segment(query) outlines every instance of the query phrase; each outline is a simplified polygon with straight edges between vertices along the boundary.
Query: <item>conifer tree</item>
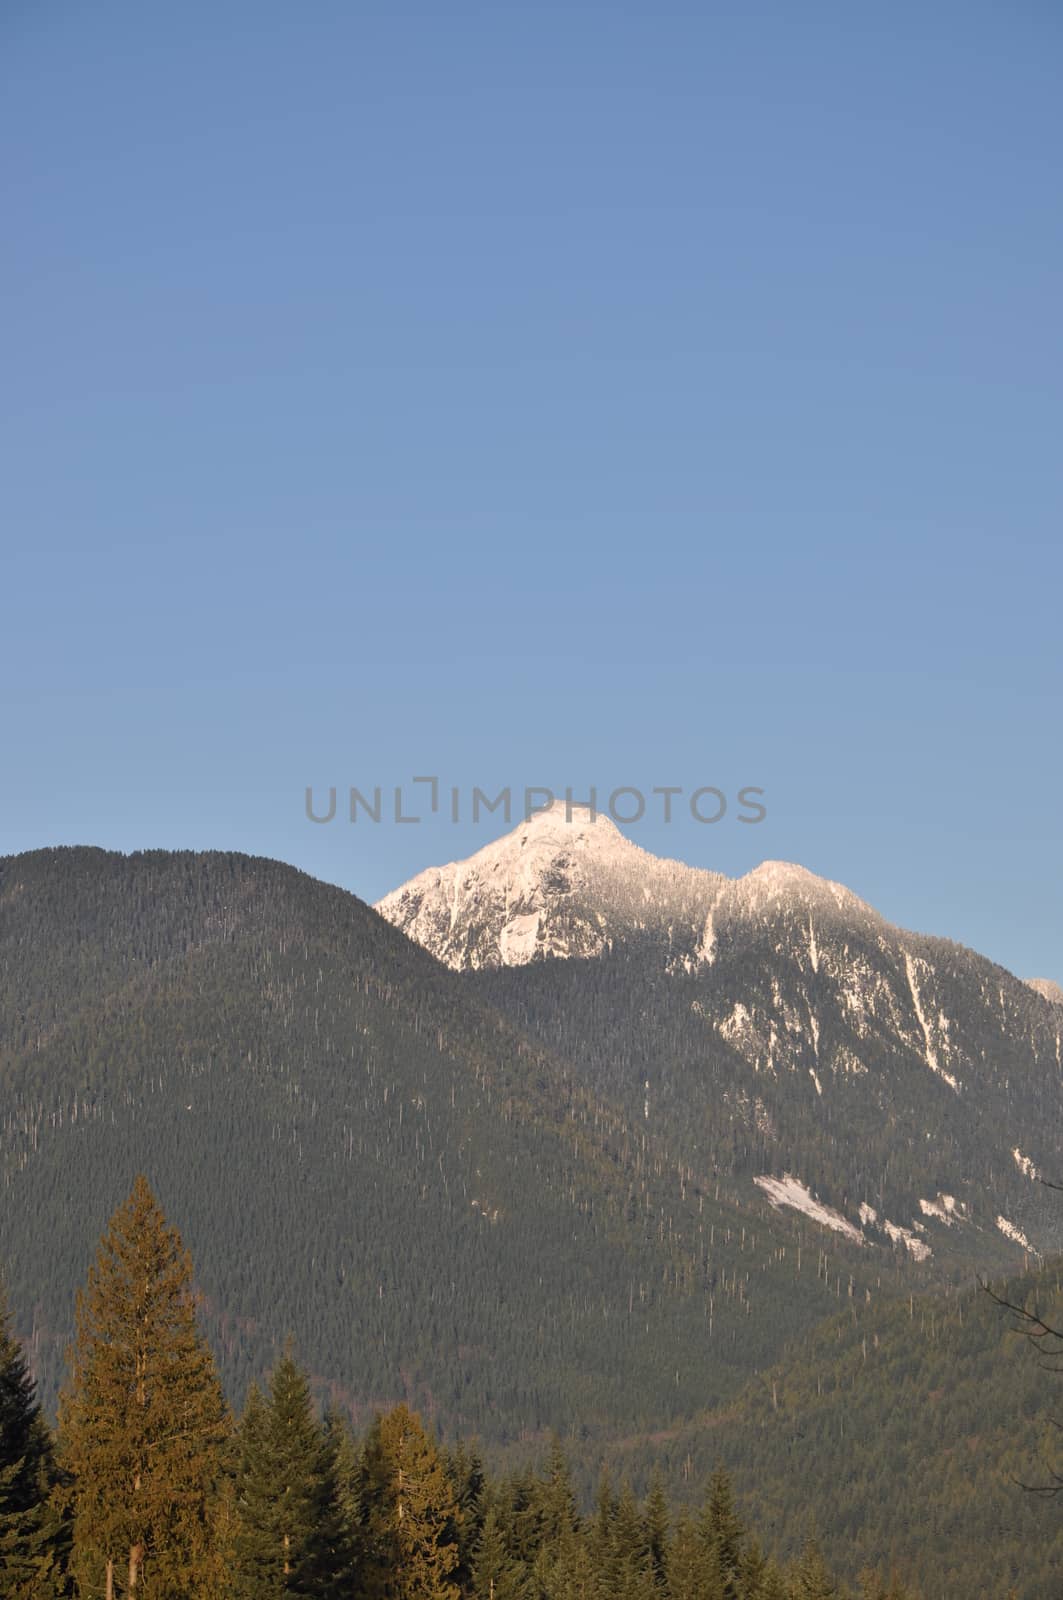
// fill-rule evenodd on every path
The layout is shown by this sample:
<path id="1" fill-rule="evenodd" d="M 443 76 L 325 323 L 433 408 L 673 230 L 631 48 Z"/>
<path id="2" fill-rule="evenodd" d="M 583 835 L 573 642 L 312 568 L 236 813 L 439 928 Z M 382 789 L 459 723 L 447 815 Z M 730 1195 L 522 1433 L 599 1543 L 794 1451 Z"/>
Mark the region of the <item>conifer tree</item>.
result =
<path id="1" fill-rule="evenodd" d="M 596 1566 L 586 1534 L 575 1528 L 564 1529 L 556 1544 L 545 1548 L 536 1561 L 534 1569 L 535 1591 L 546 1600 L 601 1600 L 602 1591 L 599 1572 Z"/>
<path id="2" fill-rule="evenodd" d="M 51 1438 L 36 1399 L 35 1387 L 22 1350 L 14 1335 L 0 1284 L 0 1594 L 14 1600 L 57 1593 L 61 1584 L 65 1552 L 64 1528 L 48 1499 L 56 1478 Z"/>
<path id="3" fill-rule="evenodd" d="M 529 1567 L 534 1563 L 540 1548 L 540 1504 L 541 1482 L 529 1468 L 508 1478 L 495 1498 L 495 1503 L 509 1551 L 513 1557 Z"/>
<path id="4" fill-rule="evenodd" d="M 191 1262 L 176 1230 L 168 1225 L 144 1177 L 138 1177 L 129 1199 L 114 1213 L 78 1302 L 70 1375 L 60 1403 L 61 1462 L 72 1478 L 73 1567 L 81 1593 L 112 1599 L 118 1593 L 150 1600 L 184 1600 L 191 1592 L 205 1598 L 220 1592 L 223 1579 L 214 1517 L 230 1422 L 211 1353 L 197 1328 Z"/>
<path id="5" fill-rule="evenodd" d="M 747 1537 L 740 1558 L 740 1572 L 739 1591 L 743 1600 L 763 1600 L 763 1585 L 768 1565 L 758 1543 L 755 1538 Z"/>
<path id="6" fill-rule="evenodd" d="M 592 1556 L 598 1572 L 604 1572 L 610 1563 L 613 1545 L 613 1528 L 618 1501 L 613 1491 L 608 1468 L 603 1465 L 599 1478 L 595 1501 L 594 1517 L 589 1529 L 589 1539 Z"/>
<path id="7" fill-rule="evenodd" d="M 338 1595 L 351 1578 L 353 1565 L 352 1530 L 345 1526 L 338 1431 L 324 1429 L 317 1420 L 307 1378 L 288 1347 L 272 1373 L 268 1397 L 251 1390 L 238 1433 L 235 1558 L 237 1595 L 243 1600 L 287 1600 L 291 1597 Z"/>
<path id="8" fill-rule="evenodd" d="M 817 1538 L 813 1534 L 806 1542 L 794 1570 L 791 1585 L 793 1600 L 833 1600 L 838 1594 L 838 1589 L 831 1576 L 824 1560 Z"/>
<path id="9" fill-rule="evenodd" d="M 567 1458 L 557 1433 L 552 1435 L 544 1476 L 540 1481 L 536 1501 L 539 1523 L 539 1535 L 542 1542 L 549 1545 L 556 1545 L 566 1533 L 574 1531 L 578 1524 L 575 1493 Z"/>
<path id="10" fill-rule="evenodd" d="M 535 1587 L 540 1594 L 548 1595 L 564 1590 L 569 1583 L 579 1581 L 576 1531 L 578 1526 L 576 1500 L 567 1458 L 556 1432 L 552 1437 L 543 1475 L 529 1482 L 523 1532 L 531 1547 L 531 1570 Z"/>
<path id="11" fill-rule="evenodd" d="M 654 1584 L 662 1591 L 667 1585 L 667 1567 L 670 1531 L 670 1515 L 660 1472 L 655 1469 L 643 1514 L 645 1537 Z"/>
<path id="12" fill-rule="evenodd" d="M 528 1590 L 526 1569 L 510 1557 L 496 1510 L 492 1507 L 487 1510 L 472 1564 L 471 1590 L 474 1600 L 525 1600 Z"/>
<path id="13" fill-rule="evenodd" d="M 668 1554 L 667 1565 L 667 1592 L 670 1600 L 723 1600 L 722 1581 L 715 1566 L 710 1560 L 705 1541 L 697 1524 L 688 1512 L 684 1511 L 678 1517 Z"/>
<path id="14" fill-rule="evenodd" d="M 730 1478 L 722 1467 L 718 1467 L 712 1475 L 700 1524 L 701 1532 L 710 1561 L 710 1569 L 717 1575 L 725 1600 L 741 1600 L 741 1572 L 744 1530 L 736 1511 Z"/>
<path id="15" fill-rule="evenodd" d="M 447 1538 L 456 1544 L 459 1552 L 459 1560 L 452 1577 L 464 1595 L 471 1589 L 474 1560 L 479 1544 L 484 1518 L 485 1475 L 482 1461 L 476 1452 L 460 1440 L 455 1448 L 445 1456 L 445 1469 L 451 1484 L 457 1511 L 456 1519 L 447 1532 Z"/>
<path id="16" fill-rule="evenodd" d="M 348 1423 L 336 1411 L 326 1413 L 324 1428 L 324 1456 L 325 1510 L 323 1522 L 324 1539 L 329 1551 L 328 1561 L 330 1585 L 338 1599 L 352 1594 L 356 1586 L 359 1564 L 358 1537 L 359 1519 L 358 1486 L 359 1467 L 357 1450 Z"/>
<path id="17" fill-rule="evenodd" d="M 768 1561 L 760 1580 L 759 1593 L 755 1600 L 792 1600 L 791 1592 L 781 1571 L 774 1561 Z M 751 1595 L 750 1600 L 754 1600 Z"/>
<path id="18" fill-rule="evenodd" d="M 261 1568 L 271 1562 L 274 1542 L 270 1525 L 272 1521 L 268 1459 L 269 1455 L 267 1404 L 257 1384 L 253 1382 L 249 1388 L 235 1438 L 235 1475 L 233 1549 L 234 1588 L 238 1596 L 247 1591 L 261 1575 Z"/>
<path id="19" fill-rule="evenodd" d="M 459 1514 L 453 1489 L 437 1447 L 427 1435 L 419 1417 L 402 1404 L 374 1421 L 364 1447 L 360 1489 L 363 1543 L 363 1590 L 370 1600 L 457 1600 L 458 1589 L 453 1577 L 460 1557 L 453 1531 Z"/>
<path id="20" fill-rule="evenodd" d="M 611 1544 L 607 1563 L 602 1574 L 602 1590 L 605 1600 L 645 1600 L 652 1588 L 652 1568 L 644 1522 L 629 1484 L 625 1480 L 611 1520 Z"/>

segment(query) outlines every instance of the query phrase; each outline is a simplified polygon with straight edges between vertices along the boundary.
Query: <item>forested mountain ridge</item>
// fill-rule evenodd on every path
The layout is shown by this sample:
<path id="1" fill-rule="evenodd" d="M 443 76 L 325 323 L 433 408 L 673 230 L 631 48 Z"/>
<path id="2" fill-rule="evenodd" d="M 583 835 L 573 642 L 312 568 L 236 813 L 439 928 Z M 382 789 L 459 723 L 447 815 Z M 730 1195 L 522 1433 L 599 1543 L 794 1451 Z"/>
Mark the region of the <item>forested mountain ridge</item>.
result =
<path id="1" fill-rule="evenodd" d="M 898 1190 L 924 1157 L 889 1123 L 847 1121 L 842 1099 L 797 1097 L 804 1074 L 760 1074 L 722 1038 L 707 1051 L 703 974 L 653 969 L 633 950 L 481 973 L 451 973 L 353 897 L 280 864 L 237 855 L 56 849 L 0 861 L 0 1260 L 48 1404 L 53 1403 L 85 1259 L 110 1209 L 144 1168 L 196 1247 L 197 1281 L 226 1389 L 236 1404 L 293 1333 L 322 1393 L 364 1424 L 376 1408 L 411 1400 L 449 1437 L 462 1430 L 515 1460 L 559 1427 L 588 1482 L 602 1457 L 644 1487 L 656 1461 L 679 1492 L 724 1457 L 767 1542 L 785 1556 L 801 1547 L 812 1480 L 822 1531 L 840 1571 L 891 1554 L 935 1596 L 1003 1591 L 1025 1542 L 1036 1548 L 1019 1593 L 1046 1600 L 1059 1551 L 1024 1502 L 1008 1500 L 1007 1472 L 1024 1470 L 1051 1392 L 1008 1348 L 999 1319 L 967 1296 L 908 1300 L 907 1285 L 946 1279 L 963 1258 L 940 1249 L 921 1263 L 870 1224 L 855 1239 L 769 1203 L 754 1176 L 818 1170 L 818 1195 L 850 1217 L 864 1190 L 846 1187 L 862 1148 L 885 1161 Z M 971 1530 L 990 1517 L 1004 1529 L 991 1589 L 972 1588 Z M 986 1267 L 1022 1253 L 975 1212 L 960 1236 Z M 770 952 L 753 947 L 717 968 L 773 996 Z M 1048 1269 L 1024 1286 L 1055 1307 Z M 926 1215 L 927 1238 L 951 1235 L 944 1220 Z M 939 1573 L 917 1559 L 920 1540 L 937 1554 Z M 774 1126 L 747 1114 L 759 1093 Z M 917 1070 L 884 1053 L 882 1073 Z"/>
<path id="2" fill-rule="evenodd" d="M 1063 1470 L 1058 1424 L 1063 1401 L 1059 1338 L 1037 1348 L 1019 1338 L 1023 1322 L 1005 1311 L 994 1296 L 1035 1310 L 1050 1326 L 1063 1331 L 1063 1291 L 1059 1261 L 985 1290 L 980 1287 L 864 1302 L 856 1298 L 789 1349 L 783 1361 L 751 1382 L 737 1401 L 686 1426 L 616 1443 L 604 1457 L 615 1480 L 629 1477 L 640 1490 L 658 1473 L 690 1498 L 717 1462 L 725 1462 L 743 1503 L 776 1553 L 796 1549 L 808 1530 L 810 1505 L 824 1549 L 842 1574 L 854 1575 L 867 1559 L 897 1568 L 927 1595 L 951 1600 L 1010 1591 L 1024 1600 L 1054 1600 L 1063 1586 L 1063 1526 L 1058 1499 L 1035 1492 Z"/>
<path id="3" fill-rule="evenodd" d="M 1044 982 L 1027 983 L 963 946 L 896 928 L 847 889 L 787 863 L 768 862 L 737 880 L 653 857 L 620 834 L 608 818 L 555 805 L 463 862 L 428 870 L 379 902 L 383 914 L 465 976 L 470 992 L 484 996 L 584 1072 L 588 1083 L 655 1127 L 696 1167 L 710 1162 L 747 1183 L 792 1173 L 793 1183 L 769 1192 L 804 1205 L 809 1190 L 840 1213 L 835 1225 L 944 1268 L 1014 1260 L 1014 1244 L 1041 1253 L 1063 1248 L 1063 1214 L 1046 1197 L 1037 1177 L 1063 1172 L 1063 1011 Z"/>
<path id="4" fill-rule="evenodd" d="M 682 1164 L 654 1129 L 584 1083 L 558 1053 L 533 1040 L 356 898 L 276 863 L 234 855 L 62 849 L 0 862 L 0 1251 L 47 1399 L 55 1395 L 80 1264 L 102 1221 L 138 1170 L 150 1170 L 169 1210 L 198 1241 L 198 1277 L 227 1386 L 237 1399 L 291 1331 L 315 1373 L 355 1412 L 408 1398 L 451 1427 L 502 1439 L 578 1419 L 592 1433 L 680 1418 L 737 1389 L 747 1372 L 776 1358 L 787 1335 L 824 1315 L 851 1276 L 862 1290 L 890 1281 L 892 1263 L 768 1209 L 754 1191 L 743 1201 L 718 1174 Z M 799 1237 L 811 1231 L 799 1271 L 793 1269 Z"/>

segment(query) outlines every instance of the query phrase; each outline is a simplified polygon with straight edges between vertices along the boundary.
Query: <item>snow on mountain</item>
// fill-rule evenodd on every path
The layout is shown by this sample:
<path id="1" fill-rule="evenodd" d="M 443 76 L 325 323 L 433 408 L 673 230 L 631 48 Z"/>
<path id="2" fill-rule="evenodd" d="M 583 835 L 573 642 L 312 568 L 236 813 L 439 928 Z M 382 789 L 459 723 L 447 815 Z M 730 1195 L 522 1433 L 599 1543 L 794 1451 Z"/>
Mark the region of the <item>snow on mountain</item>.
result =
<path id="1" fill-rule="evenodd" d="M 1024 1232 L 1002 1215 L 997 1215 L 996 1220 L 996 1226 L 1005 1237 L 1022 1246 L 1023 1249 L 1035 1255 L 1039 1254 L 1030 1243 Z"/>
<path id="2" fill-rule="evenodd" d="M 875 915 L 850 892 L 795 865 L 769 860 L 739 880 L 653 855 L 626 838 L 608 817 L 558 801 L 467 859 L 426 870 L 379 901 L 375 909 L 448 966 L 460 970 L 519 965 L 547 958 L 598 956 L 621 941 L 652 940 L 667 949 L 670 966 L 688 971 L 713 963 L 721 927 L 735 920 L 772 919 L 783 907 L 806 909 L 809 959 L 816 966 L 815 917 L 843 912 Z"/>
<path id="3" fill-rule="evenodd" d="M 845 1235 L 860 1246 L 866 1243 L 862 1232 L 836 1210 L 817 1199 L 803 1182 L 788 1173 L 779 1178 L 763 1175 L 754 1178 L 754 1182 L 764 1193 L 774 1208 L 787 1207 L 797 1210 L 820 1224 Z"/>
<path id="4" fill-rule="evenodd" d="M 885 1220 L 883 1226 L 886 1234 L 894 1244 L 903 1246 L 916 1261 L 925 1261 L 932 1253 L 931 1247 L 912 1230 Z"/>
<path id="5" fill-rule="evenodd" d="M 692 1008 L 721 1040 L 758 1072 L 799 1071 L 819 1100 L 829 1098 L 831 1082 L 855 1082 L 884 1059 L 901 1060 L 959 1100 L 989 1069 L 1007 1098 L 1012 1071 L 1023 1059 L 1048 1058 L 1063 1072 L 1063 1009 L 1043 1004 L 1049 984 L 1018 980 L 970 950 L 894 927 L 848 889 L 793 864 L 768 860 L 738 879 L 655 856 L 626 838 L 608 817 L 556 802 L 465 860 L 428 869 L 377 902 L 377 911 L 452 969 L 475 971 L 520 967 L 550 959 L 599 958 L 613 951 L 637 952 L 644 969 L 705 979 Z M 1014 1125 L 1008 1151 L 1027 1136 L 1022 1123 Z"/>
<path id="6" fill-rule="evenodd" d="M 428 869 L 380 901 L 376 910 L 451 968 L 475 973 L 484 993 L 572 1060 L 603 1091 L 629 1093 L 633 1109 L 656 1126 L 665 1115 L 703 1151 L 724 1141 L 729 1160 L 759 1161 L 746 1176 L 772 1204 L 813 1214 L 817 1189 L 851 1196 L 844 1209 L 916 1261 L 966 1250 L 976 1234 L 1045 1249 L 1063 1247 L 1063 1207 L 1033 1179 L 1041 1172 L 1063 1173 L 1063 1010 L 1046 981 L 1024 982 L 972 950 L 892 925 L 849 890 L 795 865 L 769 860 L 738 879 L 656 857 L 626 838 L 608 818 L 557 803 L 462 861 Z M 572 963 L 581 957 L 602 963 L 591 981 Z"/>
<path id="7" fill-rule="evenodd" d="M 1053 1004 L 1063 1005 L 1063 986 L 1051 979 L 1039 978 L 1026 979 L 1027 986 Z"/>

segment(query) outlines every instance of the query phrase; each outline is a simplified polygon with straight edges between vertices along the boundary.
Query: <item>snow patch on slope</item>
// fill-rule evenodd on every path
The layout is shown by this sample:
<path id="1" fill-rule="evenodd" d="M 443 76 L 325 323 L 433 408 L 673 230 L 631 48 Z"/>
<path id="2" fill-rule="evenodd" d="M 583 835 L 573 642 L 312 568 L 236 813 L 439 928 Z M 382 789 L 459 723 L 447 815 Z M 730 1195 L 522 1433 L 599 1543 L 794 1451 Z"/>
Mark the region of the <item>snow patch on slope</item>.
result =
<path id="1" fill-rule="evenodd" d="M 950 1227 L 954 1221 L 965 1221 L 966 1206 L 951 1195 L 939 1193 L 935 1201 L 920 1198 L 919 1204 L 922 1215 L 935 1218 Z"/>
<path id="2" fill-rule="evenodd" d="M 1017 1145 L 1012 1152 L 1015 1163 L 1025 1176 L 1033 1181 L 1038 1181 L 1040 1176 L 1038 1169 L 1031 1159 L 1024 1155 Z"/>
<path id="3" fill-rule="evenodd" d="M 499 937 L 503 965 L 523 964 L 531 960 L 537 943 L 541 914 L 538 910 L 514 916 L 502 926 Z"/>
<path id="4" fill-rule="evenodd" d="M 942 1066 L 933 1044 L 927 1019 L 923 1009 L 922 999 L 917 980 L 915 961 L 906 949 L 904 957 L 908 981 L 914 1010 L 924 1037 L 925 1057 L 928 1067 L 950 1085 L 955 1092 L 960 1092 L 960 1085 L 957 1079 Z"/>
<path id="5" fill-rule="evenodd" d="M 1002 1215 L 997 1215 L 995 1221 L 999 1231 L 1010 1240 L 1022 1246 L 1024 1250 L 1034 1255 L 1039 1255 L 1023 1232 L 1015 1225 Z"/>
<path id="6" fill-rule="evenodd" d="M 706 917 L 701 938 L 696 951 L 697 961 L 702 964 L 711 966 L 715 960 L 716 948 L 716 939 L 713 912 L 711 908 Z"/>
<path id="7" fill-rule="evenodd" d="M 837 1211 L 818 1201 L 803 1182 L 789 1174 L 784 1174 L 781 1179 L 765 1175 L 754 1178 L 755 1184 L 762 1189 L 772 1206 L 778 1209 L 784 1206 L 797 1210 L 817 1222 L 843 1234 L 861 1245 L 865 1242 L 859 1229 Z"/>
<path id="8" fill-rule="evenodd" d="M 928 1258 L 932 1253 L 931 1248 L 911 1230 L 886 1220 L 883 1225 L 886 1233 L 894 1244 L 901 1242 L 913 1258 L 918 1261 L 922 1261 Z"/>

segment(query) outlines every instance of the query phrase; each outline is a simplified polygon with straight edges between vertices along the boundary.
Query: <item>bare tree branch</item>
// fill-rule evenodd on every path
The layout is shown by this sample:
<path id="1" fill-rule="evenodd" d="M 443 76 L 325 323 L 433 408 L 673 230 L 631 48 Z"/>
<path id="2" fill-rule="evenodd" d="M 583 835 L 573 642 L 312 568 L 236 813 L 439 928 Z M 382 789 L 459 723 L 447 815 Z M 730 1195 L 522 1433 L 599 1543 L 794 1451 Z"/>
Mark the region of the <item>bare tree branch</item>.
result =
<path id="1" fill-rule="evenodd" d="M 1039 1365 L 1043 1370 L 1056 1374 L 1063 1374 L 1063 1330 L 1047 1322 L 1035 1307 L 1031 1309 L 1008 1299 L 994 1290 L 986 1280 L 982 1279 L 979 1286 L 996 1305 L 1010 1314 L 1015 1320 L 1010 1330 L 1031 1341 L 1037 1352 Z M 1028 1483 L 1009 1473 L 1010 1480 L 1026 1492 L 1044 1497 L 1052 1497 L 1063 1493 L 1063 1475 L 1047 1467 L 1049 1482 Z M 1042 1186 L 1063 1193 L 1063 1184 L 1040 1178 Z M 1049 1416 L 1048 1423 L 1057 1430 L 1063 1431 L 1063 1423 Z"/>
<path id="2" fill-rule="evenodd" d="M 1063 1372 L 1063 1364 L 1056 1366 L 1055 1361 L 1063 1362 L 1063 1329 L 1056 1328 L 1044 1320 L 1036 1308 L 1032 1310 L 997 1293 L 986 1280 L 980 1280 L 980 1286 L 993 1302 L 1016 1319 L 1011 1330 L 1030 1340 L 1037 1347 L 1041 1365 L 1046 1371 Z"/>

